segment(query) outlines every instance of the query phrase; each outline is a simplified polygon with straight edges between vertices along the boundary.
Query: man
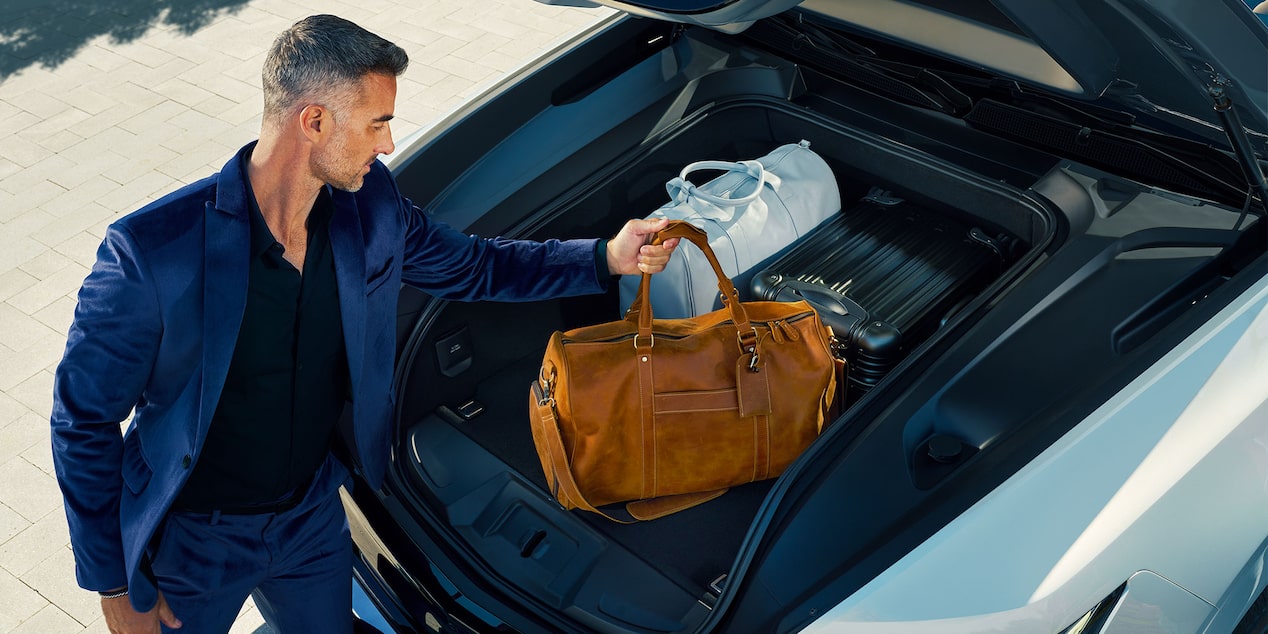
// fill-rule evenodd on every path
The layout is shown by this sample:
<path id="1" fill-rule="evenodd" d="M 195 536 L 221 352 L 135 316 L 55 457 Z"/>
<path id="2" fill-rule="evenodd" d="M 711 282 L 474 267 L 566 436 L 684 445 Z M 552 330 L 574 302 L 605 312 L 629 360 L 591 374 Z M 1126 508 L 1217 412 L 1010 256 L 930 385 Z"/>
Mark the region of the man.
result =
<path id="1" fill-rule="evenodd" d="M 80 586 L 100 593 L 103 612 L 111 632 L 226 632 L 249 593 L 269 623 L 280 632 L 349 632 L 351 545 L 337 490 L 349 474 L 331 452 L 345 448 L 372 487 L 381 484 L 389 448 L 395 304 L 401 282 L 451 299 L 518 301 L 602 291 L 609 275 L 662 271 L 676 243 L 646 244 L 663 223 L 632 220 L 611 240 L 527 242 L 470 237 L 431 221 L 401 196 L 389 172 L 375 159 L 394 150 L 389 124 L 394 110 L 396 80 L 408 63 L 403 50 L 347 21 L 331 16 L 313 16 L 295 24 L 276 39 L 263 70 L 265 107 L 260 139 L 239 151 L 218 174 L 187 186 L 111 225 L 81 291 L 63 360 L 56 371 L 52 425 L 54 460 L 64 497 Z M 348 444 L 335 427 L 346 400 L 353 424 Z M 118 425 L 132 412 L 132 424 L 123 436 Z"/>

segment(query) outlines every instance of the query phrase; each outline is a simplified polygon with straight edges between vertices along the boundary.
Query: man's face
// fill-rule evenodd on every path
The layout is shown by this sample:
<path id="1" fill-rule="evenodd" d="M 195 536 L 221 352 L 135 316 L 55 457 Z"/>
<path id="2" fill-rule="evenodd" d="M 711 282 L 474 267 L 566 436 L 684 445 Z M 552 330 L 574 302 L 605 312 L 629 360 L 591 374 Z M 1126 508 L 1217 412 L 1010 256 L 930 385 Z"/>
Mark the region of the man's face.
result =
<path id="1" fill-rule="evenodd" d="M 394 76 L 374 73 L 363 78 L 359 87 L 345 106 L 335 112 L 330 140 L 316 149 L 312 158 L 314 174 L 323 181 L 341 190 L 355 192 L 361 188 L 372 163 L 381 155 L 391 154 L 394 150 L 389 122 L 393 117 L 397 83 Z"/>

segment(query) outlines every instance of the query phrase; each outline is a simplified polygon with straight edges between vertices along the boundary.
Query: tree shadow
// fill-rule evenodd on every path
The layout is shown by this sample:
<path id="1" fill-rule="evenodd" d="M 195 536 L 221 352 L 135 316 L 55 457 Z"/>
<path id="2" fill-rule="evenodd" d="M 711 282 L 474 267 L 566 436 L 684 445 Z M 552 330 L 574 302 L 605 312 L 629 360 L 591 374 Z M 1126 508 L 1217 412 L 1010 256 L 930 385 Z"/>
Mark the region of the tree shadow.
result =
<path id="1" fill-rule="evenodd" d="M 36 63 L 50 68 L 58 66 L 72 57 L 92 39 L 107 34 L 113 43 L 128 43 L 144 35 L 153 25 L 162 24 L 173 26 L 183 34 L 190 35 L 209 24 L 224 12 L 234 13 L 247 4 L 247 0 L 0 0 L 0 81 Z"/>

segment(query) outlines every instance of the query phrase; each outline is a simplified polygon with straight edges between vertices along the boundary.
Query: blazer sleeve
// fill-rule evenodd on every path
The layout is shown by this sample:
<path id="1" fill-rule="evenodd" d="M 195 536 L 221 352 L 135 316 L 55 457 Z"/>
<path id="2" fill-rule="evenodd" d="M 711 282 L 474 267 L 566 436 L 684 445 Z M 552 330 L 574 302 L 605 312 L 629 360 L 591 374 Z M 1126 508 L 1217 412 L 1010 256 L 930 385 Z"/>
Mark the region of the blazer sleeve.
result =
<path id="1" fill-rule="evenodd" d="M 402 281 L 435 296 L 457 300 L 527 301 L 603 292 L 607 287 L 608 277 L 599 277 L 596 262 L 598 240 L 590 239 L 534 241 L 476 237 L 464 234 L 443 223 L 429 219 L 424 212 L 398 193 L 405 230 L 405 242 L 402 263 Z"/>
<path id="2" fill-rule="evenodd" d="M 156 292 L 131 234 L 117 224 L 110 227 L 98 251 L 96 263 L 81 288 L 64 355 L 55 372 L 51 421 L 52 450 L 56 474 L 64 499 L 79 584 L 89 590 L 107 590 L 127 584 L 120 523 L 123 447 L 120 425 L 141 399 L 158 348 L 161 321 Z"/>

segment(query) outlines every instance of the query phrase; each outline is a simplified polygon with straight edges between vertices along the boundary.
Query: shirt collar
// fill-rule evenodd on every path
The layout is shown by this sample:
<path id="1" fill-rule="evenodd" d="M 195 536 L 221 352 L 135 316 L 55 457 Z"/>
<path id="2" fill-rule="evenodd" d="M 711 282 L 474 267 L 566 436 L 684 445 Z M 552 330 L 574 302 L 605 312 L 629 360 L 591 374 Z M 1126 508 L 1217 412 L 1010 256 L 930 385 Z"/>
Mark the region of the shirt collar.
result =
<path id="1" fill-rule="evenodd" d="M 279 244 L 264 220 L 247 173 L 247 161 L 242 161 L 241 168 L 250 222 L 250 253 L 253 258 L 261 256 L 275 245 Z M 310 238 L 317 229 L 323 229 L 329 225 L 330 217 L 334 214 L 329 185 L 324 185 L 319 192 L 307 221 Z"/>

